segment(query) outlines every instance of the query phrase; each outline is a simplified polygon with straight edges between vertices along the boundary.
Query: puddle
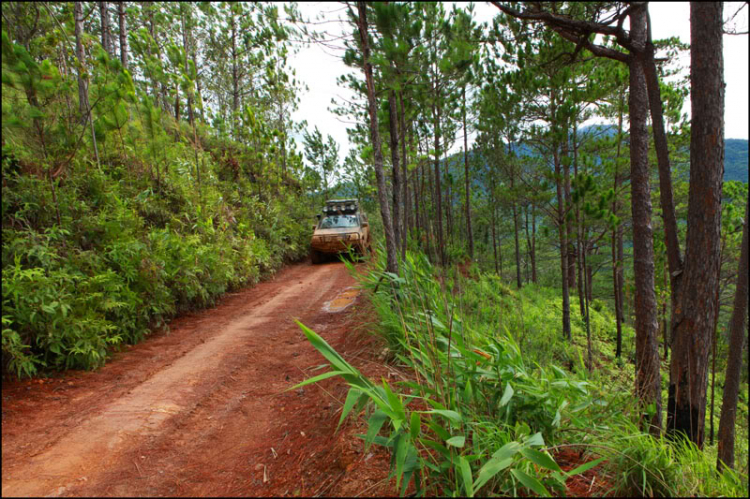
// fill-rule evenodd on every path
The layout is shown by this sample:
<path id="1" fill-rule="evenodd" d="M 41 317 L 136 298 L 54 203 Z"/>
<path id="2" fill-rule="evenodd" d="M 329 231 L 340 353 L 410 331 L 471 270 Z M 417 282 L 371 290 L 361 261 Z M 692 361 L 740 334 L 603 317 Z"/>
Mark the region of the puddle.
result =
<path id="1" fill-rule="evenodd" d="M 359 290 L 355 288 L 351 287 L 344 290 L 332 300 L 324 304 L 323 310 L 330 313 L 335 313 L 340 312 L 352 305 L 359 294 Z"/>

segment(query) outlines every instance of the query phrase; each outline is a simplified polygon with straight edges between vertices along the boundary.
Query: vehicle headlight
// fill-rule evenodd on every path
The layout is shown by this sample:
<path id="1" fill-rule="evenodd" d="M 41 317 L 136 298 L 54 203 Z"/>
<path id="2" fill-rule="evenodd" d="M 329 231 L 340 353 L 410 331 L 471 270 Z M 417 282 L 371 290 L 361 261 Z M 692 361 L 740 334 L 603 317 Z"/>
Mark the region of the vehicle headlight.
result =
<path id="1" fill-rule="evenodd" d="M 357 233 L 351 233 L 353 234 L 349 234 L 348 239 L 353 240 L 358 240 L 359 238 L 359 234 Z"/>

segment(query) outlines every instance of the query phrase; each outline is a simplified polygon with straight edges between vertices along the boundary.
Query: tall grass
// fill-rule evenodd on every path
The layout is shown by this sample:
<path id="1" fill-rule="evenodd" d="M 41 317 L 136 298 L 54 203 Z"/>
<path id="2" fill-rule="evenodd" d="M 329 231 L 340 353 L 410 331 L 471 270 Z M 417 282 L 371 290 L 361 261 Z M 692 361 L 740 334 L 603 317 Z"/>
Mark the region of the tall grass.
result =
<path id="1" fill-rule="evenodd" d="M 473 279 L 465 279 L 452 269 L 440 275 L 423 254 L 408 252 L 401 266 L 401 277 L 385 272 L 382 256 L 369 274 L 358 274 L 352 264 L 347 264 L 367 292 L 380 320 L 375 330 L 387 340 L 393 360 L 413 372 L 413 379 L 393 384 L 370 382 L 338 355 L 321 337 L 301 324 L 304 334 L 332 365 L 334 370 L 306 381 L 299 386 L 337 375 L 343 377 L 351 387 L 339 422 L 367 408 L 368 426 L 365 443 L 383 445 L 391 449 L 391 475 L 403 495 L 411 482 L 416 493 L 459 496 L 533 494 L 543 496 L 564 494 L 567 478 L 602 464 L 598 471 L 612 487 L 612 494 L 663 495 L 700 494 L 745 495 L 747 479 L 732 474 L 718 475 L 700 451 L 687 447 L 675 447 L 640 432 L 631 419 L 637 417 L 628 389 L 610 390 L 616 379 L 588 375 L 579 343 L 561 341 L 558 300 L 551 291 L 537 287 L 516 293 L 491 276 L 474 273 Z M 565 473 L 554 460 L 555 448 L 574 445 L 593 454 L 596 459 Z M 609 333 L 611 315 L 604 309 L 592 312 L 592 329 L 603 340 Z M 578 341 L 585 337 L 580 323 L 574 326 Z M 700 481 L 696 469 L 711 476 Z"/>

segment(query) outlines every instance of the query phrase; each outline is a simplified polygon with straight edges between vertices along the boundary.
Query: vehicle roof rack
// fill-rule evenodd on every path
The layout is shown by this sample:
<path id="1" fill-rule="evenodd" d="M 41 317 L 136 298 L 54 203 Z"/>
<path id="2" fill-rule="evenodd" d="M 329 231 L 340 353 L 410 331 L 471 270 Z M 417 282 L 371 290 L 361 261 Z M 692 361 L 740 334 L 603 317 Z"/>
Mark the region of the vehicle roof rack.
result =
<path id="1" fill-rule="evenodd" d="M 323 210 L 324 213 L 329 214 L 343 213 L 344 214 L 355 214 L 358 210 L 358 201 L 355 199 L 342 199 L 340 200 L 330 200 L 326 201 L 326 205 Z"/>

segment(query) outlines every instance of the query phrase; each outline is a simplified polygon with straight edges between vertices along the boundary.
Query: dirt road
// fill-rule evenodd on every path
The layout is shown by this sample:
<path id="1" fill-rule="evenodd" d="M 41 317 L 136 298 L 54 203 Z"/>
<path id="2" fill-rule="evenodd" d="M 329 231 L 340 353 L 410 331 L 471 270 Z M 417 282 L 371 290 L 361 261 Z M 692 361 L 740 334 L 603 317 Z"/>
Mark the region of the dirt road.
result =
<path id="1" fill-rule="evenodd" d="M 362 442 L 353 435 L 364 432 L 363 421 L 352 422 L 336 434 L 334 430 L 347 388 L 337 378 L 295 391 L 284 391 L 298 382 L 322 371 L 310 371 L 325 361 L 309 344 L 292 320 L 298 319 L 315 330 L 363 372 L 376 378 L 389 375 L 388 369 L 376 362 L 377 348 L 373 338 L 358 330 L 365 312 L 344 266 L 338 262 L 313 266 L 308 263 L 285 268 L 273 279 L 246 290 L 227 295 L 217 307 L 178 318 L 170 324 L 170 330 L 115 355 L 105 367 L 95 372 L 74 372 L 55 378 L 2 384 L 2 496 L 131 496 L 178 495 L 191 496 L 316 495 L 381 495 L 391 492 L 385 480 L 389 459 L 381 449 L 364 452 Z"/>

